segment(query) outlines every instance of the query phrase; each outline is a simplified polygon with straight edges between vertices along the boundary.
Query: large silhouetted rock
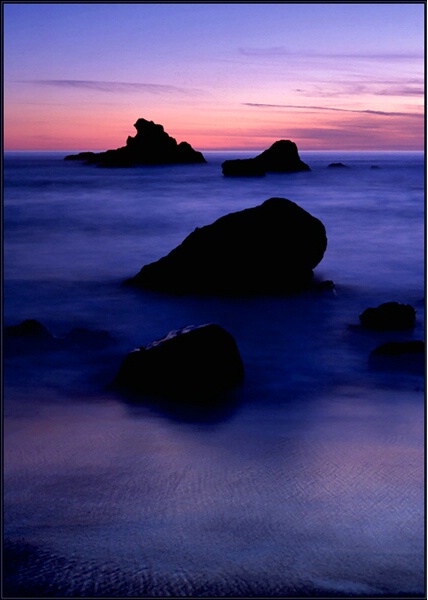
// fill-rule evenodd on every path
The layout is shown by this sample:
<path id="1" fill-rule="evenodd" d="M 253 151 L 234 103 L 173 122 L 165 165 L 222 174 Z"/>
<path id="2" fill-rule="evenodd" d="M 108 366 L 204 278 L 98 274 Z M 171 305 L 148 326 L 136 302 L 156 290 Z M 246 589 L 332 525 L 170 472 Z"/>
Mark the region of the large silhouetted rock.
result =
<path id="1" fill-rule="evenodd" d="M 367 308 L 360 316 L 361 325 L 368 328 L 378 330 L 401 330 L 410 329 L 415 326 L 416 312 L 414 308 L 410 305 L 396 302 L 388 302 L 382 304 L 375 308 Z"/>
<path id="2" fill-rule="evenodd" d="M 138 274 L 124 283 L 160 291 L 230 294 L 243 293 L 258 294 L 297 291 L 309 286 L 316 266 L 322 259 L 327 245 L 326 231 L 322 223 L 292 201 L 281 198 L 270 198 L 260 206 L 229 214 L 202 228 L 197 228 L 177 247 L 166 256 L 155 262 L 144 266 Z"/>
<path id="3" fill-rule="evenodd" d="M 289 173 L 303 171 L 310 171 L 310 167 L 300 159 L 297 147 L 295 143 L 289 140 L 279 140 L 261 154 L 253 158 L 247 159 L 242 159 L 228 160 L 222 163 L 222 171 L 225 176 L 258 176 L 263 175 L 267 172 L 276 172 Z"/>
<path id="4" fill-rule="evenodd" d="M 133 125 L 137 130 L 136 137 L 128 137 L 126 146 L 120 148 L 99 153 L 83 152 L 76 155 L 67 155 L 64 160 L 81 160 L 89 164 L 96 164 L 108 167 L 127 167 L 137 165 L 151 165 L 197 163 L 206 163 L 202 153 L 196 151 L 186 142 L 179 143 L 165 132 L 162 125 L 141 118 Z"/>
<path id="5" fill-rule="evenodd" d="M 125 358 L 112 384 L 112 388 L 140 395 L 151 394 L 177 398 L 187 401 L 196 401 L 202 404 L 242 382 L 244 375 L 244 368 L 239 351 L 233 336 L 217 324 L 208 324 L 196 327 L 190 326 L 167 334 L 164 338 L 130 352 Z"/>

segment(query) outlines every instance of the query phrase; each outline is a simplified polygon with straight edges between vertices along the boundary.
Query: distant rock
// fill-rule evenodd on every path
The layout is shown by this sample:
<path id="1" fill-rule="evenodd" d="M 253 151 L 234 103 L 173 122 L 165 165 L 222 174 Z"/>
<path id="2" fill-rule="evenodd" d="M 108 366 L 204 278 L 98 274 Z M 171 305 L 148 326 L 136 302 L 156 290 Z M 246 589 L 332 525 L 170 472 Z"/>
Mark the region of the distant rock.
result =
<path id="1" fill-rule="evenodd" d="M 325 280 L 314 284 L 312 290 L 315 292 L 326 292 L 334 296 L 338 296 L 337 295 L 336 287 L 333 281 L 329 280 Z"/>
<path id="2" fill-rule="evenodd" d="M 313 275 L 313 270 L 322 259 L 327 246 L 326 230 L 322 222 L 291 201 L 283 198 L 271 198 L 259 206 L 226 215 L 209 225 L 196 229 L 177 247 L 166 256 L 153 263 L 144 266 L 137 275 L 127 280 L 125 284 L 155 290 L 180 293 L 249 294 L 280 293 L 298 291 L 310 287 Z"/>
<path id="3" fill-rule="evenodd" d="M 373 165 L 369 168 L 375 170 L 381 169 L 380 168 L 380 166 L 376 165 Z"/>
<path id="4" fill-rule="evenodd" d="M 266 171 L 263 165 L 255 158 L 249 159 L 238 159 L 225 161 L 222 165 L 222 171 L 224 176 L 247 177 L 258 177 L 266 175 Z"/>
<path id="5" fill-rule="evenodd" d="M 373 350 L 370 355 L 369 360 L 370 367 L 374 369 L 395 370 L 403 370 L 415 372 L 423 374 L 425 370 L 425 343 L 421 340 L 412 340 L 410 341 L 393 341 L 385 343 Z"/>
<path id="6" fill-rule="evenodd" d="M 33 319 L 27 319 L 16 325 L 6 326 L 4 329 L 4 348 L 9 353 L 17 354 L 37 352 L 76 349 L 82 351 L 106 348 L 116 342 L 106 330 L 91 330 L 84 328 L 76 327 L 69 332 L 62 336 L 56 336 L 50 333 L 47 328 L 38 321 Z"/>
<path id="7" fill-rule="evenodd" d="M 300 159 L 297 147 L 295 143 L 289 140 L 279 140 L 261 154 L 253 158 L 247 159 L 242 159 L 228 160 L 222 163 L 222 171 L 225 176 L 262 176 L 268 172 L 274 172 L 289 173 L 303 171 L 310 171 L 310 167 Z"/>
<path id="8" fill-rule="evenodd" d="M 281 140 L 276 142 L 268 149 L 255 158 L 261 164 L 262 164 L 267 172 L 282 172 L 286 173 L 291 172 L 306 171 L 310 171 L 310 167 L 300 159 L 296 144 L 288 140 Z"/>
<path id="9" fill-rule="evenodd" d="M 206 161 L 202 153 L 196 151 L 186 142 L 179 143 L 165 132 L 162 125 L 140 118 L 134 125 L 137 131 L 136 137 L 128 137 L 124 147 L 99 153 L 87 152 L 66 156 L 64 160 L 81 160 L 88 164 L 94 164 L 106 167 L 128 167 L 139 165 L 183 164 L 192 163 L 205 163 Z"/>
<path id="10" fill-rule="evenodd" d="M 47 328 L 38 321 L 34 319 L 27 319 L 16 325 L 5 326 L 3 331 L 4 339 L 4 350 L 6 355 L 21 355 L 32 354 L 52 351 L 59 348 L 58 340 L 49 332 Z"/>
<path id="11" fill-rule="evenodd" d="M 407 304 L 402 304 L 395 302 L 388 302 L 382 304 L 375 308 L 368 308 L 359 316 L 361 324 L 364 327 L 381 331 L 390 330 L 402 330 L 411 329 L 415 327 L 416 311 L 412 306 Z"/>
<path id="12" fill-rule="evenodd" d="M 47 328 L 38 321 L 34 319 L 27 319 L 16 325 L 6 326 L 4 329 L 4 336 L 8 338 L 17 338 L 22 337 L 42 340 L 53 339 L 52 334 L 47 329 Z"/>
<path id="13" fill-rule="evenodd" d="M 244 377 L 244 368 L 239 351 L 233 336 L 220 326 L 215 324 L 196 326 L 190 326 L 168 333 L 165 337 L 150 344 L 132 351 L 125 358 L 112 384 L 111 388 L 139 395 L 157 395 L 175 398 L 188 402 L 196 402 L 201 404 L 214 399 L 220 394 L 241 383 Z"/>
<path id="14" fill-rule="evenodd" d="M 349 166 L 344 164 L 340 162 L 336 162 L 338 163 L 332 163 L 328 165 L 328 168 L 349 168 Z"/>

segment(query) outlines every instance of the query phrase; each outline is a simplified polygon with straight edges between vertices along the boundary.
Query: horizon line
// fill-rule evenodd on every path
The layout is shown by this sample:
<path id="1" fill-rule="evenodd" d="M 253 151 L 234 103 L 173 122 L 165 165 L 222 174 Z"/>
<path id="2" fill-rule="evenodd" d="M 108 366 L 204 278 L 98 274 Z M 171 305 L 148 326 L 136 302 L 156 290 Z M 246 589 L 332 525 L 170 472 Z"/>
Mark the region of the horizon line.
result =
<path id="1" fill-rule="evenodd" d="M 391 149 L 380 148 L 360 149 L 350 148 L 346 149 L 334 148 L 326 148 L 322 149 L 318 148 L 307 148 L 303 149 L 298 149 L 299 152 L 364 152 L 368 153 L 383 152 L 421 152 L 425 153 L 426 148 L 402 149 L 403 148 Z M 7 149 L 3 148 L 3 154 L 16 152 L 17 153 L 75 153 L 77 154 L 85 152 L 101 153 L 107 151 L 103 149 L 87 150 L 65 149 Z M 259 148 L 212 148 L 198 149 L 199 152 L 231 152 L 246 152 L 251 153 L 262 152 L 267 149 L 264 147 Z"/>

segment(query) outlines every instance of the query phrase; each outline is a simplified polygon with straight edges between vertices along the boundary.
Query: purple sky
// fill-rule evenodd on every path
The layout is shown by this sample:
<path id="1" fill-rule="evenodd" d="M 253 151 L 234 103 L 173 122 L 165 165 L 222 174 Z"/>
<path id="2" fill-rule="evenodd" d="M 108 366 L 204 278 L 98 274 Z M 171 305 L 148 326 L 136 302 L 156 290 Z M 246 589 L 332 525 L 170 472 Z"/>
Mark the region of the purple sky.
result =
<path id="1" fill-rule="evenodd" d="M 425 3 L 377 3 L 188 4 L 13 4 L 4 4 L 4 106 L 5 149 L 100 150 L 123 145 L 128 135 L 134 135 L 133 123 L 141 117 L 160 123 L 179 141 L 186 140 L 197 149 L 263 149 L 278 139 L 293 139 L 301 149 L 423 150 L 424 146 L 424 51 Z"/>

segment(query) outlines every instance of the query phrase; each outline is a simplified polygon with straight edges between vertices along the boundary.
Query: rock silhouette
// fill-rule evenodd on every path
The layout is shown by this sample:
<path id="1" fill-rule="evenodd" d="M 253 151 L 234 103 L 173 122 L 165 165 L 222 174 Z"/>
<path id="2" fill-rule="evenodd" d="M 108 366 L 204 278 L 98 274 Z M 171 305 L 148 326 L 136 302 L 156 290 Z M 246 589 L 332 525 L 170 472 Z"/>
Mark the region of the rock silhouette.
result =
<path id="1" fill-rule="evenodd" d="M 344 164 L 345 163 L 337 162 L 335 163 L 330 163 L 328 166 L 328 168 L 349 168 L 349 166 Z"/>
<path id="2" fill-rule="evenodd" d="M 361 325 L 367 328 L 383 331 L 388 330 L 400 330 L 411 329 L 415 327 L 416 311 L 412 306 L 407 304 L 401 304 L 397 302 L 388 302 L 382 304 L 375 308 L 368 308 L 359 316 Z"/>
<path id="3" fill-rule="evenodd" d="M 222 163 L 222 171 L 225 176 L 264 176 L 267 172 L 288 173 L 303 171 L 310 171 L 310 167 L 300 159 L 297 147 L 295 143 L 289 140 L 279 140 L 261 154 L 253 158 L 247 159 L 243 159 L 227 160 Z"/>
<path id="4" fill-rule="evenodd" d="M 425 344 L 423 340 L 412 340 L 408 341 L 393 341 L 387 342 L 378 347 L 370 353 L 369 360 L 369 364 L 372 369 L 387 370 L 404 370 L 422 374 L 425 372 Z"/>
<path id="5" fill-rule="evenodd" d="M 189 402 L 203 403 L 214 399 L 219 395 L 242 382 L 244 375 L 243 363 L 235 340 L 232 335 L 216 323 L 198 326 L 190 326 L 168 333 L 165 337 L 150 344 L 132 351 L 125 358 L 111 386 L 114 389 L 141 395 L 151 394 L 180 399 Z"/>
<path id="6" fill-rule="evenodd" d="M 99 153 L 87 152 L 66 156 L 64 160 L 81 160 L 88 164 L 94 164 L 107 167 L 128 167 L 139 165 L 183 164 L 192 163 L 207 163 L 201 152 L 195 151 L 187 141 L 179 143 L 165 132 L 162 125 L 141 118 L 133 125 L 138 133 L 133 137 L 129 136 L 124 147 Z"/>
<path id="7" fill-rule="evenodd" d="M 313 270 L 322 259 L 327 246 L 327 239 L 324 224 L 293 202 L 282 198 L 271 198 L 259 206 L 226 215 L 209 225 L 196 229 L 177 247 L 166 256 L 153 263 L 144 266 L 137 275 L 127 280 L 125 284 L 155 290 L 180 293 L 249 294 L 279 293 L 297 291 L 309 287 L 313 276 Z"/>
<path id="8" fill-rule="evenodd" d="M 23 354 L 55 351 L 59 350 L 78 349 L 81 351 L 105 348 L 114 344 L 115 341 L 106 330 L 91 330 L 79 327 L 74 328 L 64 335 L 60 336 L 53 335 L 43 324 L 34 319 L 27 319 L 18 324 L 4 327 L 3 333 L 4 339 L 4 349 L 7 353 L 16 354 L 24 353 Z"/>
<path id="9" fill-rule="evenodd" d="M 43 324 L 34 319 L 27 319 L 16 325 L 12 325 L 4 327 L 4 334 L 5 338 L 23 338 L 45 340 L 53 339 L 52 335 Z"/>
<path id="10" fill-rule="evenodd" d="M 266 171 L 263 165 L 254 158 L 249 159 L 240 159 L 228 160 L 222 163 L 222 171 L 224 176 L 249 177 L 258 177 L 266 175 Z"/>

